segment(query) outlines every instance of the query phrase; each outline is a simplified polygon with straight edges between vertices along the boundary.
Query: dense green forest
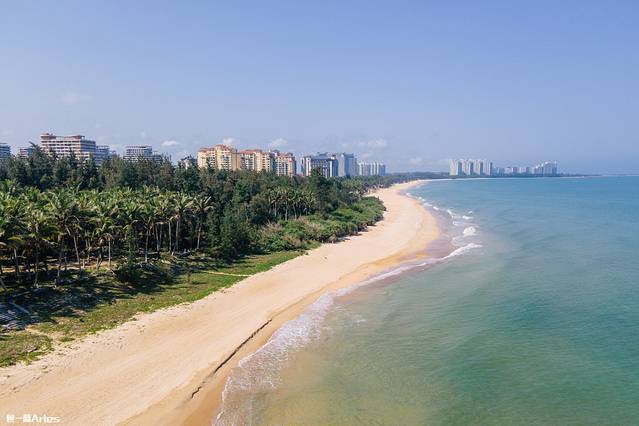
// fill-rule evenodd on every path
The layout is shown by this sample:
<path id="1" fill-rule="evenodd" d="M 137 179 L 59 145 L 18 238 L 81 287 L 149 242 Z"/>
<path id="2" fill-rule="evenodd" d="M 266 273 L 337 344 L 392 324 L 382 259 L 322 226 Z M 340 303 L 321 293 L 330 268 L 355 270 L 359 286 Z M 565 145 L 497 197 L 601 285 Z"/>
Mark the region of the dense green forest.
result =
<path id="1" fill-rule="evenodd" d="M 397 175 L 382 177 L 334 178 L 326 179 L 316 172 L 309 177 L 275 175 L 271 173 L 229 172 L 178 166 L 169 163 L 131 162 L 115 157 L 98 166 L 92 161 L 81 162 L 72 157 L 57 158 L 35 148 L 28 159 L 10 158 L 0 161 L 0 366 L 34 359 L 56 345 L 129 320 L 138 313 L 195 300 L 296 256 L 322 242 L 333 242 L 358 232 L 382 218 L 384 207 L 380 200 L 366 195 L 370 190 L 403 181 L 438 175 Z"/>
<path id="2" fill-rule="evenodd" d="M 6 292 L 6 281 L 24 286 L 33 285 L 54 277 L 56 285 L 63 281 L 63 270 L 76 269 L 120 268 L 161 259 L 163 254 L 174 256 L 198 252 L 228 260 L 247 254 L 306 248 L 312 242 L 334 241 L 345 235 L 352 234 L 380 219 L 382 207 L 377 199 L 363 197 L 373 187 L 387 184 L 406 178 L 326 179 L 315 173 L 310 178 L 277 176 L 269 173 L 227 172 L 178 167 L 170 163 L 130 162 L 115 157 L 98 168 L 92 161 L 80 163 L 72 157 L 56 159 L 37 149 L 28 159 L 11 158 L 0 165 L 0 284 Z"/>

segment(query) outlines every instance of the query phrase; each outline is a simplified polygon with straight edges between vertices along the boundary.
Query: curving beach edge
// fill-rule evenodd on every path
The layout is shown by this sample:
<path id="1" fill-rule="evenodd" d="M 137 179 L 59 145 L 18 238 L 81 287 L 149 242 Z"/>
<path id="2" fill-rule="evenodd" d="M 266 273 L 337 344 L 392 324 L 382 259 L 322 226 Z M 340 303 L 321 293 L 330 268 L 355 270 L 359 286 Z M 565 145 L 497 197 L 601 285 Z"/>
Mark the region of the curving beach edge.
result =
<path id="1" fill-rule="evenodd" d="M 55 352 L 28 366 L 15 366 L 3 372 L 1 399 L 3 406 L 16 412 L 31 412 L 57 416 L 66 424 L 211 424 L 220 407 L 226 376 L 241 358 L 257 350 L 285 322 L 296 317 L 323 293 L 350 286 L 405 262 L 430 256 L 426 248 L 440 236 L 436 220 L 417 200 L 404 195 L 404 191 L 422 182 L 415 181 L 380 190 L 376 194 L 387 207 L 383 220 L 363 233 L 336 244 L 327 244 L 265 272 L 250 277 L 225 290 L 217 292 L 189 305 L 182 305 L 139 316 L 137 320 L 87 338 L 63 353 Z"/>

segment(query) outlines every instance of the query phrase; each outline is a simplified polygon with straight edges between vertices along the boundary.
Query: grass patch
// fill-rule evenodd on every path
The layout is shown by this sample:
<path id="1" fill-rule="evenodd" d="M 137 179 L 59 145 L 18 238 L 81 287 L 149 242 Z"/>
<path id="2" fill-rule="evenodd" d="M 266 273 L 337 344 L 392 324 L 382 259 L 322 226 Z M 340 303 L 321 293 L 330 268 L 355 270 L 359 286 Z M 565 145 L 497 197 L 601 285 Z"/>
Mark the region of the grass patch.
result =
<path id="1" fill-rule="evenodd" d="M 36 334 L 22 329 L 22 331 L 14 332 L 8 334 L 0 335 L 0 367 L 8 366 L 20 362 L 30 362 L 36 359 L 43 354 L 52 349 L 52 340 L 47 336 Z"/>
<path id="2" fill-rule="evenodd" d="M 195 301 L 244 279 L 243 275 L 250 275 L 268 270 L 274 266 L 300 255 L 301 251 L 286 251 L 245 257 L 231 263 L 221 263 L 202 256 L 162 263 L 139 269 L 136 282 L 120 282 L 112 272 L 86 273 L 69 280 L 70 284 L 58 289 L 48 288 L 39 292 L 37 297 L 31 296 L 32 300 L 20 300 L 21 304 L 37 314 L 39 320 L 24 330 L 0 333 L 0 366 L 7 366 L 21 361 L 30 362 L 52 349 L 58 343 L 71 341 L 88 334 L 114 327 L 130 320 L 137 314 Z M 224 273 L 211 275 L 210 271 Z"/>

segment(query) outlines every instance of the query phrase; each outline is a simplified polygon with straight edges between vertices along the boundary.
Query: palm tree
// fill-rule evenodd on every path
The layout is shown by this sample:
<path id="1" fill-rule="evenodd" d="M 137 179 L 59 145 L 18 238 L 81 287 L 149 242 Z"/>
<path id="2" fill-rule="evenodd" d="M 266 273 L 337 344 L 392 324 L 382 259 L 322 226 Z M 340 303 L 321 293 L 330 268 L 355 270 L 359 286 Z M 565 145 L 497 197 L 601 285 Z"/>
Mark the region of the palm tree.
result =
<path id="1" fill-rule="evenodd" d="M 179 193 L 175 195 L 174 202 L 174 218 L 176 222 L 175 239 L 174 252 L 179 251 L 180 233 L 181 229 L 181 224 L 183 220 L 186 216 L 192 212 L 193 204 L 193 200 L 186 194 Z"/>
<path id="2" fill-rule="evenodd" d="M 95 235 L 98 247 L 98 255 L 96 259 L 96 270 L 98 270 L 102 261 L 103 255 L 103 248 L 106 242 L 108 246 L 108 267 L 111 268 L 111 243 L 113 236 L 113 225 L 114 225 L 112 217 L 116 215 L 116 211 L 113 207 L 110 197 L 104 197 L 104 199 L 98 199 L 93 208 L 93 215 L 92 217 Z"/>
<path id="3" fill-rule="evenodd" d="M 200 250 L 200 245 L 202 229 L 203 224 L 207 213 L 213 208 L 212 199 L 210 196 L 204 196 L 200 195 L 193 198 L 193 207 L 197 215 L 197 237 L 196 250 Z"/>
<path id="4" fill-rule="evenodd" d="M 0 192 L 0 216 L 2 219 L 2 226 L 0 239 L 4 248 L 11 251 L 13 255 L 15 275 L 17 283 L 21 282 L 18 253 L 19 248 L 24 244 L 23 234 L 24 226 L 23 219 L 26 202 L 21 195 L 17 194 L 13 187 L 9 187 L 8 192 Z M 2 185 L 6 188 L 6 183 Z"/>
<path id="5" fill-rule="evenodd" d="M 43 246 L 49 244 L 47 239 L 50 235 L 50 224 L 49 219 L 42 209 L 32 206 L 28 210 L 25 223 L 26 227 L 26 239 L 34 253 L 34 270 L 35 276 L 33 285 L 38 287 L 38 281 L 40 258 L 41 250 Z"/>
<path id="6" fill-rule="evenodd" d="M 55 284 L 58 285 L 60 283 L 62 264 L 65 246 L 65 236 L 72 237 L 72 230 L 78 220 L 78 206 L 73 196 L 67 191 L 50 192 L 44 193 L 45 206 L 51 217 L 51 221 L 56 230 L 58 249 L 58 264 Z"/>
<path id="7" fill-rule="evenodd" d="M 157 192 L 149 189 L 146 187 L 140 196 L 140 220 L 144 226 L 144 237 L 145 241 L 144 250 L 144 262 L 148 264 L 148 249 L 150 236 L 156 227 L 156 224 L 158 220 L 156 204 Z"/>

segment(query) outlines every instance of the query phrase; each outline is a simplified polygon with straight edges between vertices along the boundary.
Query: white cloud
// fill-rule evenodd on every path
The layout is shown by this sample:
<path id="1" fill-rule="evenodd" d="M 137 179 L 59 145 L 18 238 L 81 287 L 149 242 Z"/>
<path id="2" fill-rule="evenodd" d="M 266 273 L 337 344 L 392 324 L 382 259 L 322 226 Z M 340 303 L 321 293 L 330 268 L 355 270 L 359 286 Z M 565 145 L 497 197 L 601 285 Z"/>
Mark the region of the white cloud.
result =
<path id="1" fill-rule="evenodd" d="M 232 147 L 236 146 L 239 141 L 236 139 L 231 137 L 227 137 L 222 140 L 222 144 L 227 145 Z"/>
<path id="2" fill-rule="evenodd" d="M 410 164 L 414 165 L 418 165 L 422 163 L 423 161 L 422 157 L 413 157 L 408 160 Z"/>
<path id="3" fill-rule="evenodd" d="M 177 141 L 173 140 L 166 140 L 161 143 L 161 146 L 165 147 L 169 147 L 178 145 L 181 144 Z"/>
<path id="4" fill-rule="evenodd" d="M 286 146 L 290 143 L 285 139 L 281 138 L 277 138 L 269 143 L 269 147 L 274 148 L 281 148 Z"/>
<path id="5" fill-rule="evenodd" d="M 366 147 L 372 149 L 380 149 L 384 148 L 388 146 L 388 142 L 384 139 L 372 139 L 374 140 L 362 141 L 358 142 L 358 146 L 362 147 Z"/>
<path id="6" fill-rule="evenodd" d="M 91 96 L 77 92 L 72 91 L 68 91 L 62 95 L 61 100 L 63 104 L 70 105 L 74 105 L 91 100 Z"/>

